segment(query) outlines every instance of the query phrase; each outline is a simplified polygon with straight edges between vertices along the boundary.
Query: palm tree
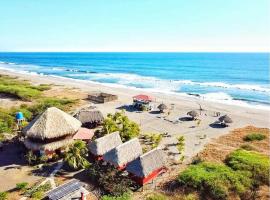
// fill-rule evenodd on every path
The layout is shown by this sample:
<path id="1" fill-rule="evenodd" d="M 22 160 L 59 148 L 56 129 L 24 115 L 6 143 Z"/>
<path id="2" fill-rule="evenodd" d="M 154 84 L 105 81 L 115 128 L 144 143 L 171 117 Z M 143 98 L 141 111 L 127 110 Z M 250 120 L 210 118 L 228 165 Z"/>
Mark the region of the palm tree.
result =
<path id="1" fill-rule="evenodd" d="M 89 167 L 90 163 L 86 159 L 88 151 L 86 145 L 86 143 L 82 141 L 76 141 L 69 149 L 65 154 L 64 160 L 68 165 L 70 167 L 75 170 L 82 169 Z"/>

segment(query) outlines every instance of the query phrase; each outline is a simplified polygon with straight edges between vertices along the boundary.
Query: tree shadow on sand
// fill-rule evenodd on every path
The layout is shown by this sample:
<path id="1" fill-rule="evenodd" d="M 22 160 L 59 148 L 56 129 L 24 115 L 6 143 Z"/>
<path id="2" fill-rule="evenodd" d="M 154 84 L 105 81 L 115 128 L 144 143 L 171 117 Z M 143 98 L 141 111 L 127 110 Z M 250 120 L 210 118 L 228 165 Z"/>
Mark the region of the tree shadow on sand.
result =
<path id="1" fill-rule="evenodd" d="M 125 105 L 115 108 L 119 110 L 124 110 L 128 112 L 134 112 L 139 111 L 131 105 Z"/>
<path id="2" fill-rule="evenodd" d="M 227 126 L 223 124 L 217 123 L 213 123 L 208 125 L 212 128 L 226 128 Z"/>
<path id="3" fill-rule="evenodd" d="M 179 120 L 184 122 L 185 121 L 193 121 L 193 118 L 191 117 L 183 117 L 179 118 Z"/>

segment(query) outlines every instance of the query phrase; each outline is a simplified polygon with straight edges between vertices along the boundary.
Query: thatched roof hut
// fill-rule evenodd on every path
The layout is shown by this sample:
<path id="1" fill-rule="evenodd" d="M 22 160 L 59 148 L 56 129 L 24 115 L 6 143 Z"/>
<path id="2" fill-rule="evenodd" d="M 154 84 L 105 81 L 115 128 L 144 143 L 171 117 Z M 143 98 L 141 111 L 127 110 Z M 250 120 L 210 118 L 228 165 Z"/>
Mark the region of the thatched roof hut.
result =
<path id="1" fill-rule="evenodd" d="M 26 138 L 24 141 L 25 146 L 29 149 L 33 150 L 34 151 L 54 151 L 60 148 L 65 147 L 73 143 L 74 141 L 72 137 L 65 137 L 67 138 L 62 138 L 58 140 L 46 143 L 47 142 L 38 142 L 34 141 L 29 138 Z"/>
<path id="2" fill-rule="evenodd" d="M 127 172 L 128 172 L 137 178 L 136 179 L 140 184 L 143 184 L 149 181 L 153 178 L 158 175 L 161 170 L 165 167 L 166 159 L 165 160 L 165 155 L 162 149 L 160 149 L 156 148 L 142 155 L 133 161 L 129 163 L 128 164 L 126 168 Z"/>
<path id="3" fill-rule="evenodd" d="M 163 111 L 169 108 L 164 104 L 163 103 L 159 105 L 158 108 L 160 111 L 161 112 L 165 112 Z"/>
<path id="4" fill-rule="evenodd" d="M 115 133 L 108 134 L 89 143 L 89 149 L 92 154 L 96 156 L 101 156 L 103 155 L 112 149 L 116 147 L 121 144 L 122 144 L 121 138 L 120 137 L 119 132 L 113 132 Z"/>
<path id="5" fill-rule="evenodd" d="M 121 167 L 125 166 L 128 162 L 132 161 L 137 158 L 142 154 L 142 148 L 139 142 L 139 140 L 138 138 L 134 138 L 116 147 L 105 154 L 104 154 L 103 158 L 105 162 L 106 161 L 112 164 L 116 167 Z"/>
<path id="6" fill-rule="evenodd" d="M 104 118 L 102 114 L 99 110 L 95 109 L 85 109 L 81 110 L 76 114 L 73 116 L 81 122 L 83 127 L 90 128 L 94 128 L 99 125 L 103 122 Z"/>
<path id="7" fill-rule="evenodd" d="M 225 123 L 223 124 L 232 123 L 233 122 L 231 118 L 227 115 L 224 115 L 219 118 L 220 123 Z"/>
<path id="8" fill-rule="evenodd" d="M 198 112 L 194 110 L 190 111 L 186 114 L 192 117 L 193 119 L 197 117 L 198 116 L 199 116 Z"/>
<path id="9" fill-rule="evenodd" d="M 66 113 L 55 107 L 52 107 L 47 109 L 47 110 L 37 117 L 26 126 L 23 130 L 24 134 L 28 137 L 42 140 L 55 138 L 62 137 L 67 135 L 71 135 L 78 131 L 78 130 L 81 126 L 81 122 L 76 119 L 70 115 Z"/>
<path id="10" fill-rule="evenodd" d="M 81 125 L 81 122 L 64 112 L 54 107 L 52 107 L 47 109 L 47 110 L 37 117 L 22 130 L 26 137 L 24 142 L 26 147 L 33 150 L 45 150 L 52 151 L 68 145 L 73 142 L 72 136 L 78 131 Z"/>

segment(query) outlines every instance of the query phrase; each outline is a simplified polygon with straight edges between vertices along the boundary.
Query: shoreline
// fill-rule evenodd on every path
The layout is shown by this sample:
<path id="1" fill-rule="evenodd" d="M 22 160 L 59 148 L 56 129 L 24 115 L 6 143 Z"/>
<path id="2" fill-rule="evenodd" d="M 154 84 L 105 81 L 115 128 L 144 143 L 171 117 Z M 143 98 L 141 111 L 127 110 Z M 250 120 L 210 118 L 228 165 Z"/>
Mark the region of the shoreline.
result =
<path id="1" fill-rule="evenodd" d="M 234 99 L 236 98 L 228 99 L 216 99 L 211 97 L 211 94 L 215 94 L 216 95 L 220 94 L 221 96 L 227 94 L 225 93 L 221 92 L 207 93 L 206 94 L 189 93 L 180 92 L 166 91 L 159 92 L 158 89 L 148 88 L 137 88 L 132 86 L 128 86 L 115 83 L 104 83 L 87 80 L 73 78 L 55 75 L 49 75 L 35 72 L 21 71 L 17 71 L 13 69 L 10 69 L 6 68 L 10 64 L 4 63 L 0 63 L 0 72 L 7 73 L 7 74 L 14 73 L 18 75 L 16 76 L 22 76 L 27 75 L 43 77 L 51 80 L 56 79 L 58 79 L 64 81 L 73 81 L 81 83 L 110 88 L 127 90 L 132 91 L 136 91 L 150 94 L 155 95 L 155 94 L 159 95 L 172 96 L 172 94 L 175 98 L 179 98 L 181 100 L 187 98 L 196 101 L 212 103 L 215 103 L 223 105 L 235 106 L 245 108 L 255 109 L 262 110 L 269 110 L 270 112 L 270 105 L 267 105 L 263 103 L 250 103 L 244 99 Z M 210 95 L 210 97 L 207 97 L 207 95 Z"/>

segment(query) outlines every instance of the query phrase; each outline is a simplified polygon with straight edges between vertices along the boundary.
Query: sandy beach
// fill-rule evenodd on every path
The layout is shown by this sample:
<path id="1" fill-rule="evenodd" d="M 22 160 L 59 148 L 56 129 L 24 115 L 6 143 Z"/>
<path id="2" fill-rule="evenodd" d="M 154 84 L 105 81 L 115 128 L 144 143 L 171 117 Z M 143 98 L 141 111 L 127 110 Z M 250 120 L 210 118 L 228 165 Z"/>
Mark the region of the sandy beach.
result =
<path id="1" fill-rule="evenodd" d="M 160 103 L 164 103 L 172 108 L 169 116 L 162 116 L 154 112 L 142 112 L 144 113 L 126 111 L 127 116 L 131 119 L 139 123 L 142 133 L 163 133 L 168 132 L 170 136 L 163 139 L 162 144 L 163 146 L 167 146 L 172 154 L 171 160 L 177 159 L 173 153 L 177 153 L 177 149 L 173 144 L 177 142 L 176 138 L 182 134 L 185 138 L 186 142 L 185 155 L 186 161 L 203 149 L 204 146 L 212 139 L 228 133 L 235 128 L 239 128 L 251 125 L 258 127 L 270 127 L 269 120 L 269 111 L 264 109 L 259 109 L 234 105 L 227 105 L 215 102 L 208 101 L 189 96 L 184 96 L 151 92 L 147 92 L 136 89 L 113 87 L 91 82 L 71 79 L 59 77 L 45 76 L 33 74 L 24 74 L 0 69 L 0 74 L 4 74 L 18 77 L 21 79 L 28 80 L 35 84 L 51 84 L 60 85 L 67 88 L 66 90 L 75 89 L 83 96 L 87 97 L 88 93 L 96 92 L 100 91 L 118 95 L 118 100 L 116 101 L 103 104 L 96 104 L 96 105 L 104 115 L 118 111 L 124 106 L 132 104 L 132 98 L 133 96 L 141 93 L 151 95 L 155 98 L 154 106 L 157 107 Z M 233 123 L 225 128 L 216 128 L 209 125 L 218 120 L 214 113 L 219 111 L 222 115 L 227 114 L 233 119 Z M 186 116 L 186 113 L 191 110 L 199 110 L 199 103 L 203 110 L 198 118 L 202 121 L 198 127 L 195 121 L 181 121 L 175 125 L 173 121 Z M 206 138 L 202 139 L 202 135 L 206 135 Z M 86 106 L 92 104 L 87 102 Z"/>

